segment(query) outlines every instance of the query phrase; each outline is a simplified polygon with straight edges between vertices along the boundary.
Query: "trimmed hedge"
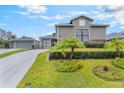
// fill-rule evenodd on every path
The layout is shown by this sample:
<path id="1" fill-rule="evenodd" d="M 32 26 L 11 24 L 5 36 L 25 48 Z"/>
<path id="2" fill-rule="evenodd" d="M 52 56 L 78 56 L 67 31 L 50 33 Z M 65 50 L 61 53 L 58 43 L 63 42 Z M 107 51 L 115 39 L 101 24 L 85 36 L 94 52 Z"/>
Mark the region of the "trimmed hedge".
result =
<path id="1" fill-rule="evenodd" d="M 104 46 L 105 42 L 86 42 L 84 43 L 86 48 L 104 48 Z"/>
<path id="2" fill-rule="evenodd" d="M 117 53 L 114 51 L 99 51 L 95 52 L 97 51 L 91 52 L 86 52 L 88 51 L 84 52 L 74 52 L 73 55 L 73 59 L 78 59 L 91 58 L 99 59 L 100 57 L 100 59 L 109 58 L 113 58 L 117 57 Z M 49 59 L 53 60 L 52 59 L 54 60 L 55 59 L 65 59 L 61 52 L 50 52 L 49 55 Z M 67 60 L 69 58 L 71 53 L 69 52 L 65 52 Z M 120 57 L 123 58 L 124 56 L 124 52 L 120 52 Z"/>

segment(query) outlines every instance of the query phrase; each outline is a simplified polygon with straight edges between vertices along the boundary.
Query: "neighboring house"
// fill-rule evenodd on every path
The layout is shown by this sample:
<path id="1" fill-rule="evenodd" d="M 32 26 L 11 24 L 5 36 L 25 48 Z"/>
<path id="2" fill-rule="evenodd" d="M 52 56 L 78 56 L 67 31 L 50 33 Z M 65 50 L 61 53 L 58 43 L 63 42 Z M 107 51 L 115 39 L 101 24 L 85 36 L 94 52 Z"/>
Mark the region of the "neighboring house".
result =
<path id="1" fill-rule="evenodd" d="M 40 48 L 46 49 L 51 47 L 54 46 L 54 45 L 57 41 L 56 37 L 56 33 L 53 33 L 53 35 L 49 35 L 40 37 Z"/>
<path id="2" fill-rule="evenodd" d="M 124 31 L 116 33 L 114 33 L 116 32 L 108 34 L 107 37 L 108 42 L 109 41 L 113 39 L 113 38 L 117 38 L 124 39 Z"/>
<path id="3" fill-rule="evenodd" d="M 56 37 L 53 37 L 53 34 L 52 36 L 53 38 L 51 39 L 56 39 L 57 41 L 57 42 L 64 39 L 74 37 L 72 38 L 76 38 L 83 42 L 87 42 L 94 41 L 98 42 L 99 41 L 106 41 L 107 39 L 106 32 L 106 28 L 110 25 L 106 24 L 95 24 L 93 23 L 93 19 L 89 17 L 82 15 L 80 16 L 79 16 L 71 20 L 70 23 L 62 24 L 57 24 L 55 25 L 56 31 Z M 46 48 L 52 47 L 51 46 L 52 42 L 53 44 L 52 40 L 49 39 L 49 41 L 45 41 L 43 42 L 44 39 L 46 39 L 46 37 L 42 37 L 43 41 L 42 39 L 41 42 L 42 46 L 46 45 L 47 46 Z M 44 48 L 43 46 L 42 48 Z"/>
<path id="4" fill-rule="evenodd" d="M 34 48 L 38 41 L 34 39 L 29 37 L 24 37 L 24 36 L 21 38 L 17 39 L 13 39 L 9 41 L 10 48 L 23 48 L 30 49 Z"/>

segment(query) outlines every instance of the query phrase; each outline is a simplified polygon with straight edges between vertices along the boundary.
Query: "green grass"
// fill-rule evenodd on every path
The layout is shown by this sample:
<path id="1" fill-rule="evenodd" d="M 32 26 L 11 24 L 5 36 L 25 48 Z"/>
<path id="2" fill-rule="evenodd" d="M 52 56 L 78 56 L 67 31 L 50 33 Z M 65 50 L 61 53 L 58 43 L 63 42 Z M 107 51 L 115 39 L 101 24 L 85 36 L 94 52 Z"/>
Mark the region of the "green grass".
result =
<path id="1" fill-rule="evenodd" d="M 97 59 L 83 60 L 79 60 L 83 66 L 81 69 L 75 72 L 59 72 L 55 71 L 53 64 L 54 61 L 46 62 L 46 58 L 47 54 L 46 52 L 41 54 L 37 57 L 37 58 L 35 63 L 32 66 L 28 72 L 24 77 L 20 83 L 17 87 L 21 88 L 24 87 L 25 83 L 31 83 L 33 88 L 81 88 L 79 87 L 86 88 L 111 88 L 124 87 L 124 81 L 107 81 L 98 77 L 97 76 L 93 74 L 93 68 L 99 65 L 104 65 L 109 66 L 115 69 L 124 73 L 124 70 L 116 67 L 110 63 L 113 61 L 110 59 Z"/>
<path id="2" fill-rule="evenodd" d="M 22 52 L 27 50 L 25 49 L 16 49 L 18 50 L 14 50 L 9 52 L 3 53 L 5 54 L 0 54 L 0 59 L 11 55 L 17 53 Z"/>

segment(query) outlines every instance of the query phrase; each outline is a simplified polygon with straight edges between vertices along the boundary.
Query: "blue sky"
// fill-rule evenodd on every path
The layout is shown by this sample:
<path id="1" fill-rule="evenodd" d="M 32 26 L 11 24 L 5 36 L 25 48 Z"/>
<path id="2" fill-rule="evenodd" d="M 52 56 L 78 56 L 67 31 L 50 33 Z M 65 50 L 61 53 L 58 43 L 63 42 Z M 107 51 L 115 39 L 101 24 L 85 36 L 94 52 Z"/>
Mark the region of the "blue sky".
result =
<path id="1" fill-rule="evenodd" d="M 41 36 L 50 34 L 56 31 L 54 25 L 58 23 L 69 23 L 69 21 L 74 17 L 83 14 L 90 17 L 94 19 L 93 23 L 97 23 L 97 24 L 101 23 L 108 24 L 112 25 L 107 29 L 107 35 L 108 33 L 124 31 L 124 17 L 123 19 L 124 13 L 124 6 L 86 6 L 70 6 L 72 5 L 64 6 L 57 6 L 53 5 L 49 6 L 39 6 L 41 5 L 33 6 L 25 6 L 27 5 L 21 6 L 12 6 L 6 5 L 8 6 L 2 5 L 0 7 L 0 28 L 1 28 L 7 31 L 10 31 L 15 34 L 19 37 L 23 36 L 23 35 L 32 37 L 37 38 Z"/>

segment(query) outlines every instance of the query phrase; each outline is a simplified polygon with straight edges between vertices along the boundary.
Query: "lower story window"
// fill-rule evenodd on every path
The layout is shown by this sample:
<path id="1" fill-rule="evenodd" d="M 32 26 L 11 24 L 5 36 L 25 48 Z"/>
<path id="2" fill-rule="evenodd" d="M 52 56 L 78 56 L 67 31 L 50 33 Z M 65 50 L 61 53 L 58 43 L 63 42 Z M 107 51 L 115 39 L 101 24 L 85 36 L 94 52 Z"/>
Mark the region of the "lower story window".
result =
<path id="1" fill-rule="evenodd" d="M 84 42 L 89 41 L 89 30 L 87 29 L 77 29 L 76 32 L 76 38 L 79 40 L 84 41 L 86 41 Z"/>

